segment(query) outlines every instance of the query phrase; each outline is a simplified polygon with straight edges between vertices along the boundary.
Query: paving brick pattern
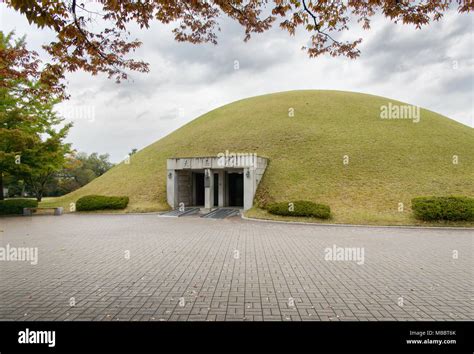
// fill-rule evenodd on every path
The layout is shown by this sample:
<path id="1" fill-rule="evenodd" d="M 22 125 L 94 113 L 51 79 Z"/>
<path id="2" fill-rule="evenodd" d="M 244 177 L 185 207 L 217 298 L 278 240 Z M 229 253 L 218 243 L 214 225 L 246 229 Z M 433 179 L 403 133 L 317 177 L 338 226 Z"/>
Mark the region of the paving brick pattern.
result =
<path id="1" fill-rule="evenodd" d="M 0 218 L 0 247 L 39 247 L 39 261 L 36 266 L 25 262 L 0 261 L 0 320 L 44 320 L 231 321 L 307 321 L 452 320 L 473 320 L 473 248 L 474 232 L 470 230 L 372 228 L 294 225 L 244 221 L 237 217 L 224 220 L 199 219 L 195 217 L 161 218 L 156 215 L 64 215 L 60 217 L 46 216 Z M 325 249 L 334 245 L 341 247 L 364 247 L 364 263 L 359 265 L 354 261 L 325 261 Z M 453 251 L 458 251 L 458 257 L 453 257 Z"/>

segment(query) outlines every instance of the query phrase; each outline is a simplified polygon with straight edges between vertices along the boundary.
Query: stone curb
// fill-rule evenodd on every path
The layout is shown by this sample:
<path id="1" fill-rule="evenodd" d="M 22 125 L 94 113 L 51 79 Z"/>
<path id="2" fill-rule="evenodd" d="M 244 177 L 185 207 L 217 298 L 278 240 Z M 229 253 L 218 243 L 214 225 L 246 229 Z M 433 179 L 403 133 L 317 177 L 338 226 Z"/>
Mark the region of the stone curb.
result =
<path id="1" fill-rule="evenodd" d="M 260 222 L 273 223 L 280 223 L 292 225 L 299 225 L 320 226 L 347 227 L 370 228 L 384 228 L 407 229 L 429 229 L 452 230 L 470 230 L 474 231 L 474 226 L 473 228 L 467 227 L 455 227 L 447 226 L 449 227 L 435 226 L 422 226 L 400 225 L 371 225 L 349 224 L 337 224 L 319 223 L 315 223 L 295 221 L 288 221 L 276 220 L 262 219 L 247 217 L 242 214 L 241 217 L 243 220 Z"/>

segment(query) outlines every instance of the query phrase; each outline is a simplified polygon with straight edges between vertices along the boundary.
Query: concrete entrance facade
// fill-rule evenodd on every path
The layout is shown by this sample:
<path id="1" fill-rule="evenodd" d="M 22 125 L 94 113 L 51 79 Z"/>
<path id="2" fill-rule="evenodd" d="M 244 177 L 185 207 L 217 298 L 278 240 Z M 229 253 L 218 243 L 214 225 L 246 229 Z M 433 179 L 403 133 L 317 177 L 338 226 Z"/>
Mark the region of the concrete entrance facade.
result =
<path id="1" fill-rule="evenodd" d="M 267 159 L 259 157 L 254 154 L 231 154 L 227 153 L 211 157 L 172 158 L 167 160 L 167 202 L 173 208 L 199 206 L 210 210 L 219 207 L 237 207 L 246 210 L 252 208 L 255 193 L 267 166 Z"/>

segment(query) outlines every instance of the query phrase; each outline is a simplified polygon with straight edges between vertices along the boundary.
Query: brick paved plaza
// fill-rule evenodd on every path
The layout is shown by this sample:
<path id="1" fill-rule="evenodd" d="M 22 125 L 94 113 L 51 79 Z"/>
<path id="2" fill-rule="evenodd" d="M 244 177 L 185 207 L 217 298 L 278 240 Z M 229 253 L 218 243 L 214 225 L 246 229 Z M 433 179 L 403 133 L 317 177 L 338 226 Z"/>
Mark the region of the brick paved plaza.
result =
<path id="1" fill-rule="evenodd" d="M 335 321 L 342 320 L 473 320 L 473 230 L 459 230 L 378 228 L 296 225 L 244 221 L 237 217 L 224 220 L 201 219 L 196 217 L 165 218 L 154 215 L 64 215 L 60 217 L 45 216 L 0 218 L 0 247 L 38 247 L 38 265 L 32 265 L 28 262 L 0 261 L 0 320 L 138 320 L 142 321 L 191 320 L 243 320 L 288 321 L 311 320 Z M 325 260 L 325 248 L 340 247 L 363 247 L 365 262 Z"/>

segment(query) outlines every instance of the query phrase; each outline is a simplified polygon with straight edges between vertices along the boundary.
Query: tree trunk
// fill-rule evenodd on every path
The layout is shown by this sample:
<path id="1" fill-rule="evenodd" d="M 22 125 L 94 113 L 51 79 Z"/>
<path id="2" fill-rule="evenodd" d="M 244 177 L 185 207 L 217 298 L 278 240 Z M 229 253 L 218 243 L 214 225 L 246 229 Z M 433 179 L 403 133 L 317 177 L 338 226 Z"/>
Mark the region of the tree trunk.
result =
<path id="1" fill-rule="evenodd" d="M 38 190 L 37 190 L 35 194 L 36 194 L 36 198 L 38 202 L 41 202 L 43 194 L 43 193 L 42 189 Z"/>
<path id="2" fill-rule="evenodd" d="M 0 200 L 4 200 L 3 183 L 3 173 L 4 172 L 0 171 Z"/>
<path id="3" fill-rule="evenodd" d="M 43 196 L 46 180 L 46 178 L 39 186 L 36 190 L 36 197 L 38 202 L 41 202 Z"/>

